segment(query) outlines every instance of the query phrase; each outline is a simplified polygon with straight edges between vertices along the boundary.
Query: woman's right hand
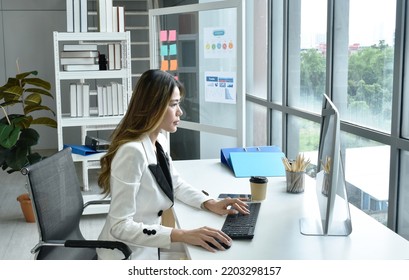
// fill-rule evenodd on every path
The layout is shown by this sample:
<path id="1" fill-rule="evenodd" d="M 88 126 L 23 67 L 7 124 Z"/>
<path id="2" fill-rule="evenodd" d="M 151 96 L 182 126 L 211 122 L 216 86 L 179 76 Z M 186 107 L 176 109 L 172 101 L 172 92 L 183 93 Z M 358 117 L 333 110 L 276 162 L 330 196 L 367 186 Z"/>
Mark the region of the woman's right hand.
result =
<path id="1" fill-rule="evenodd" d="M 217 250 L 211 247 L 208 242 L 213 244 L 219 250 L 227 250 L 219 242 L 226 244 L 227 246 L 231 246 L 232 241 L 230 237 L 223 232 L 219 230 L 205 226 L 197 229 L 189 230 L 177 229 L 173 229 L 171 233 L 171 242 L 182 242 L 193 245 L 200 246 L 211 252 L 216 252 Z"/>

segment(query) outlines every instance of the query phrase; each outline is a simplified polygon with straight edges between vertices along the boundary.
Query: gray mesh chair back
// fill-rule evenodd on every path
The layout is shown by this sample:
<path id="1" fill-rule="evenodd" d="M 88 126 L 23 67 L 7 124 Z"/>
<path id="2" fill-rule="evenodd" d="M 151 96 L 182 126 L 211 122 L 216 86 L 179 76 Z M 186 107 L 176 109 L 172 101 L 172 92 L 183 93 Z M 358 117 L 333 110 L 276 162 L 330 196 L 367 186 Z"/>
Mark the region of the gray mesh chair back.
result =
<path id="1" fill-rule="evenodd" d="M 126 246 L 125 251 L 130 251 L 128 247 L 120 242 L 88 241 L 83 241 L 85 240 L 80 230 L 80 219 L 84 208 L 82 195 L 79 182 L 71 153 L 71 149 L 67 148 L 37 163 L 23 169 L 22 173 L 28 176 L 29 189 L 36 216 L 36 221 L 39 229 L 40 241 L 38 245 L 32 250 L 36 250 L 36 259 L 83 259 L 88 260 L 97 258 L 95 247 L 104 247 L 106 244 L 111 250 L 114 245 Z"/>

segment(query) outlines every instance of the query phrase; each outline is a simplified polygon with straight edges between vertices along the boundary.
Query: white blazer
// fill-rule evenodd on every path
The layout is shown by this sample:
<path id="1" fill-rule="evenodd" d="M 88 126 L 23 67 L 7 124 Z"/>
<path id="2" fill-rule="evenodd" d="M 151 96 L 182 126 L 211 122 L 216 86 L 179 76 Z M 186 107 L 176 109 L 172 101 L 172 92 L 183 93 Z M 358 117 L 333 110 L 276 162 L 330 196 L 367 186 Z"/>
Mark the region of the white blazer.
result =
<path id="1" fill-rule="evenodd" d="M 164 210 L 171 208 L 173 204 L 172 200 L 164 193 L 148 165 L 158 164 L 155 151 L 148 135 L 141 140 L 124 144 L 118 150 L 112 162 L 111 169 L 111 203 L 105 224 L 99 237 L 100 240 L 113 240 L 125 242 L 133 251 L 131 259 L 158 259 L 158 248 L 169 248 L 171 244 L 170 236 L 172 228 L 161 226 L 161 216 Z M 174 197 L 194 207 L 200 208 L 203 202 L 210 198 L 181 179 L 179 175 L 173 166 L 172 161 L 169 156 L 170 171 L 172 180 Z M 97 249 L 98 259 L 122 259 L 122 255 L 119 251 L 107 249 Z M 160 133 L 158 140 L 166 153 L 166 138 Z"/>

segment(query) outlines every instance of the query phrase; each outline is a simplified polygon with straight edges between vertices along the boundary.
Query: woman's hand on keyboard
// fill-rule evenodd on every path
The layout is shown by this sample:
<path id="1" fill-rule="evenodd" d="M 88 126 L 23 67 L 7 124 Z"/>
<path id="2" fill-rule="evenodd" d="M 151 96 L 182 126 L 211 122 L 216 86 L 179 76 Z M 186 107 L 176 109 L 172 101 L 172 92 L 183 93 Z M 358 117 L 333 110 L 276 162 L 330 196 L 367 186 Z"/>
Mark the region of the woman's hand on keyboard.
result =
<path id="1" fill-rule="evenodd" d="M 240 212 L 240 213 L 245 214 L 249 214 L 248 206 L 246 202 L 238 198 L 228 198 L 230 197 L 221 200 L 217 200 L 211 199 L 204 202 L 203 206 L 210 211 L 220 215 L 236 214 Z"/>

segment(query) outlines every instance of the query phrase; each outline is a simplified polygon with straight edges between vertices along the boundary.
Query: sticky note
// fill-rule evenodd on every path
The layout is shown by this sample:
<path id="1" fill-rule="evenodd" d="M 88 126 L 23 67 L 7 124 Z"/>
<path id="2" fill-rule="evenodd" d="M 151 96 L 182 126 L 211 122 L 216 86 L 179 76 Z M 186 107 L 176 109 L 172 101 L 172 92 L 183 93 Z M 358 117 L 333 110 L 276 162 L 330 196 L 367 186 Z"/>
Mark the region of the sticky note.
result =
<path id="1" fill-rule="evenodd" d="M 163 56 L 167 56 L 168 54 L 168 45 L 162 45 L 160 48 L 160 55 Z"/>
<path id="2" fill-rule="evenodd" d="M 167 41 L 168 37 L 167 39 L 167 30 L 163 30 L 161 31 L 160 32 L 160 40 L 161 42 L 166 41 Z"/>
<path id="3" fill-rule="evenodd" d="M 169 55 L 176 55 L 177 53 L 177 49 L 176 44 L 172 44 L 170 45 L 169 46 Z"/>
<path id="4" fill-rule="evenodd" d="M 173 71 L 177 70 L 178 65 L 177 60 L 170 60 L 170 69 L 168 70 Z"/>
<path id="5" fill-rule="evenodd" d="M 176 30 L 169 30 L 169 36 L 168 40 L 171 41 L 176 41 Z"/>
<path id="6" fill-rule="evenodd" d="M 168 71 L 169 69 L 169 64 L 168 60 L 163 60 L 161 63 L 161 68 L 159 68 L 163 71 Z"/>

